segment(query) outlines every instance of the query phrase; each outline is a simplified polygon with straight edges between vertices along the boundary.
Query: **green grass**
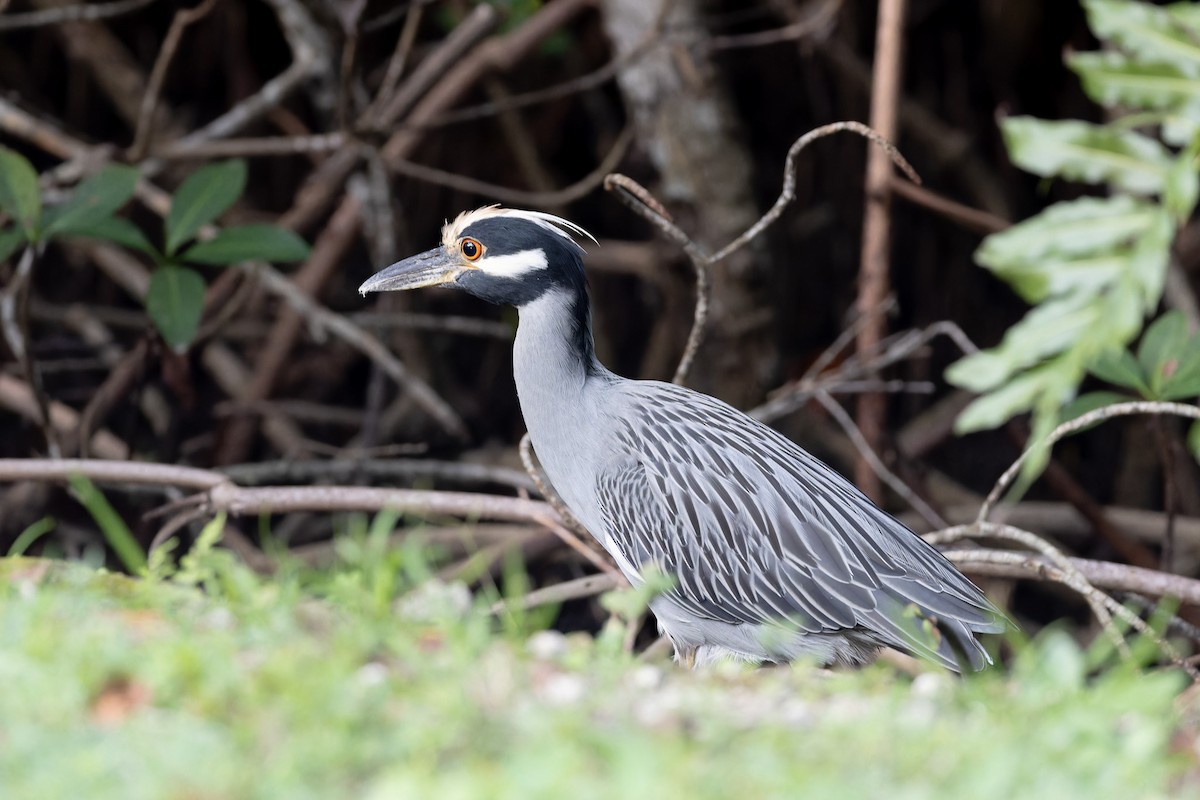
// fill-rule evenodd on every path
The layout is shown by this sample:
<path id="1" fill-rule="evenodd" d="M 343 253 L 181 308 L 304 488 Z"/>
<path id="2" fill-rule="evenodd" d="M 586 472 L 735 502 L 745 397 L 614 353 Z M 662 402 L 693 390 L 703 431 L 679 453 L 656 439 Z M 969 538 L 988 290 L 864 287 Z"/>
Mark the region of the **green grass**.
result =
<path id="1" fill-rule="evenodd" d="M 200 547 L 171 579 L 138 580 L 59 562 L 11 558 L 0 565 L 0 798 L 311 798 L 768 797 L 1007 798 L 1020 797 L 1155 798 L 1177 791 L 1189 761 L 1169 754 L 1169 739 L 1180 723 L 1174 704 L 1183 682 L 1177 674 L 1120 668 L 1088 678 L 1085 658 L 1065 635 L 1047 637 L 1021 653 L 1011 673 L 993 672 L 961 681 L 937 672 L 910 681 L 884 666 L 835 674 L 800 665 L 784 669 L 684 672 L 666 664 L 644 665 L 619 651 L 620 630 L 597 638 L 531 632 L 529 618 L 498 626 L 453 588 L 431 584 L 416 598 L 393 602 L 421 576 L 412 553 L 365 556 L 331 574 L 288 572 L 269 580 L 252 575 L 221 552 Z M 149 568 L 160 575 L 173 571 L 159 560 Z"/>

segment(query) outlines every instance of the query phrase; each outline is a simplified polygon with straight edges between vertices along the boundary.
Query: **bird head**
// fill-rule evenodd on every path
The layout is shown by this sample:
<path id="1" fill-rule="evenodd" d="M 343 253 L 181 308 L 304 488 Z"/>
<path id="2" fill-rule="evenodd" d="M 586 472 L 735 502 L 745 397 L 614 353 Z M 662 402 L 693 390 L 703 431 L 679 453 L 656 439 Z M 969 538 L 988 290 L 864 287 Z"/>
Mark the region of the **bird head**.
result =
<path id="1" fill-rule="evenodd" d="M 374 275 L 360 286 L 359 293 L 413 289 L 430 286 L 446 286 L 460 289 L 490 302 L 521 307 L 555 288 L 582 291 L 585 284 L 582 261 L 583 251 L 572 234 L 594 238 L 580 227 L 562 218 L 541 212 L 518 210 L 490 206 L 461 214 L 443 227 L 441 245 L 389 266 Z"/>

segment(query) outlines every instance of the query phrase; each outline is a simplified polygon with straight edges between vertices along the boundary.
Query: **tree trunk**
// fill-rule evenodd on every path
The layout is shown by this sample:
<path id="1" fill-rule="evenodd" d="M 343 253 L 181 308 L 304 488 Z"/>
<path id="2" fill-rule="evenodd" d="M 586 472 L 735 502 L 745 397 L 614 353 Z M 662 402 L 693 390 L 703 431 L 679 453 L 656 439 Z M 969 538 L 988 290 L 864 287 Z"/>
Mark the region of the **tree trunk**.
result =
<path id="1" fill-rule="evenodd" d="M 659 173 L 660 183 L 655 190 L 682 228 L 711 252 L 728 243 L 756 221 L 759 215 L 752 191 L 752 165 L 729 93 L 711 59 L 696 0 L 675 0 L 667 24 L 674 43 L 654 46 L 620 70 L 618 81 L 642 147 Z M 770 305 L 764 293 L 765 248 L 752 245 L 713 267 L 709 327 L 688 383 L 744 408 L 759 400 L 776 379 L 777 351 L 771 331 Z M 640 47 L 653 30 L 667 0 L 604 0 L 604 24 L 617 59 Z"/>

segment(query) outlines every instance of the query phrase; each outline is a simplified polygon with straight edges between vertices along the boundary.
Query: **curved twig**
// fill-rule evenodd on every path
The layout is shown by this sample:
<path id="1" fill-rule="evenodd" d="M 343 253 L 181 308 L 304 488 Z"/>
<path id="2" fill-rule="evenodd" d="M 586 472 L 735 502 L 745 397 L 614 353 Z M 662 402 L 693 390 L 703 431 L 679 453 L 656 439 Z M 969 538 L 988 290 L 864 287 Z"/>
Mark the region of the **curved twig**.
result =
<path id="1" fill-rule="evenodd" d="M 710 261 L 714 263 L 727 257 L 755 238 L 776 221 L 786 207 L 794 200 L 796 183 L 795 160 L 803 149 L 817 140 L 839 132 L 848 131 L 861 135 L 880 147 L 886 152 L 893 162 L 913 183 L 920 184 L 921 178 L 893 144 L 866 124 L 853 121 L 842 121 L 818 127 L 798 138 L 789 149 L 785 161 L 783 188 L 773 207 L 745 232 L 716 253 Z"/>
<path id="2" fill-rule="evenodd" d="M 1155 401 L 1135 401 L 1110 405 L 1084 414 L 1060 425 L 1042 440 L 1027 448 L 1000 477 L 980 508 L 976 521 L 983 522 L 1019 472 L 1020 468 L 1032 453 L 1043 448 L 1049 448 L 1064 437 L 1102 421 L 1116 417 L 1143 414 L 1168 414 L 1200 420 L 1200 407 L 1179 403 Z"/>
<path id="3" fill-rule="evenodd" d="M 773 224 L 795 197 L 796 180 L 795 161 L 802 150 L 816 140 L 844 131 L 855 132 L 883 148 L 895 164 L 915 183 L 921 183 L 919 176 L 894 145 L 868 126 L 855 121 L 843 121 L 818 127 L 802 135 L 791 145 L 786 156 L 781 193 L 771 208 L 753 225 L 718 251 L 711 255 L 673 222 L 662 205 L 642 186 L 626 176 L 618 174 L 609 175 L 604 181 L 605 188 L 616 193 L 618 199 L 656 227 L 684 250 L 692 264 L 696 275 L 696 302 L 692 328 L 686 345 L 672 380 L 679 385 L 684 382 L 703 338 L 708 316 L 709 274 L 710 268 L 746 245 Z"/>
<path id="4" fill-rule="evenodd" d="M 947 523 L 938 512 L 934 509 L 884 464 L 876 452 L 872 449 L 851 417 L 824 389 L 818 389 L 813 396 L 833 417 L 850 439 L 862 458 L 866 459 L 881 479 L 931 525 L 935 527 L 945 527 Z"/>
<path id="5" fill-rule="evenodd" d="M 1195 681 L 1200 681 L 1200 671 L 1186 661 L 1171 643 L 1159 635 L 1142 619 L 1112 597 L 1096 588 L 1062 552 L 1038 535 L 1012 526 L 978 520 L 973 524 L 956 526 L 924 536 L 932 545 L 944 544 L 975 536 L 982 536 L 1016 542 L 1042 555 L 1050 563 L 1038 562 L 1029 565 L 1041 576 L 1067 586 L 1084 598 L 1117 650 L 1127 658 L 1131 653 L 1122 633 L 1113 622 L 1114 616 L 1137 632 L 1154 640 L 1162 653 L 1183 670 Z"/>

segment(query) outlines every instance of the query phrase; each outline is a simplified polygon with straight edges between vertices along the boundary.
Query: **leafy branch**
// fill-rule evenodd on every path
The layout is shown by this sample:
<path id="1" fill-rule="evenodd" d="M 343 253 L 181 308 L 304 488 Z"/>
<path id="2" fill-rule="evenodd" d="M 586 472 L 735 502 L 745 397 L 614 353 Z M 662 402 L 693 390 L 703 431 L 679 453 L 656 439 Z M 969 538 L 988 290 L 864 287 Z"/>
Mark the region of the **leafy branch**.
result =
<path id="1" fill-rule="evenodd" d="M 208 238 L 201 239 L 204 228 L 225 213 L 243 195 L 248 172 L 244 161 L 232 160 L 203 166 L 185 180 L 175 194 L 163 228 L 163 245 L 160 250 L 131 220 L 115 215 L 135 194 L 139 171 L 128 166 L 110 164 L 79 184 L 69 201 L 44 210 L 35 169 L 24 157 L 14 151 L 0 147 L 0 208 L 14 221 L 10 227 L 0 229 L 0 262 L 10 257 L 23 246 L 39 250 L 55 238 L 84 237 L 105 240 L 148 255 L 156 263 L 144 301 L 148 316 L 169 346 L 186 349 L 196 334 L 202 313 L 206 281 L 201 273 L 187 265 L 223 266 L 246 261 L 295 261 L 308 257 L 309 246 L 293 232 L 266 223 L 227 227 Z"/>
<path id="2" fill-rule="evenodd" d="M 1160 303 L 1174 235 L 1195 209 L 1200 191 L 1200 13 L 1191 3 L 1157 7 L 1131 0 L 1084 0 L 1091 28 L 1106 46 L 1106 52 L 1074 54 L 1067 59 L 1091 98 L 1112 111 L 1116 120 L 1108 125 L 1014 117 L 1001 123 L 1011 160 L 1030 173 L 1106 187 L 1110 195 L 1057 203 L 1031 219 L 986 239 L 975 255 L 978 262 L 1005 281 L 1034 308 L 994 348 L 965 357 L 948 368 L 947 380 L 983 395 L 965 409 L 955 424 L 960 433 L 995 427 L 1018 414 L 1032 411 L 1032 441 L 1042 440 L 1057 423 L 1089 371 L 1111 380 L 1119 366 L 1132 376 L 1131 361 L 1146 371 L 1136 389 L 1147 399 L 1182 399 L 1200 394 L 1200 389 L 1181 366 L 1192 370 L 1185 325 L 1179 317 L 1148 333 L 1136 359 L 1124 351 Z M 1049 455 L 1043 448 L 1026 462 L 1024 476 L 1029 479 L 1043 468 Z M 1162 383 L 1167 363 L 1177 363 L 1185 374 Z M 1079 408 L 1095 407 L 1101 396 L 1092 395 Z M 1132 128 L 1155 125 L 1155 136 Z"/>

